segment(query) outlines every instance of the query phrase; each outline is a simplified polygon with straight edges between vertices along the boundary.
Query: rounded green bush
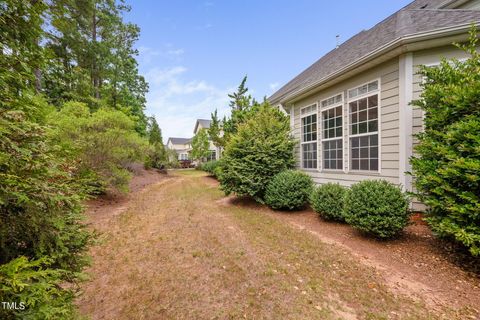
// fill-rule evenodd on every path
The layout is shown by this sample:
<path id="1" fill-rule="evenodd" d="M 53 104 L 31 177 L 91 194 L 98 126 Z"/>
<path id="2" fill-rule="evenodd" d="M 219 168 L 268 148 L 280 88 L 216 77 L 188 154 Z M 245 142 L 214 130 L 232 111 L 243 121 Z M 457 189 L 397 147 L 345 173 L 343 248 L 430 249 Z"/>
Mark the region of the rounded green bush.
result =
<path id="1" fill-rule="evenodd" d="M 215 169 L 218 167 L 219 163 L 219 162 L 215 160 L 212 160 L 205 163 L 201 164 L 201 166 L 200 170 L 206 171 L 208 173 L 215 176 Z"/>
<path id="2" fill-rule="evenodd" d="M 295 210 L 303 208 L 308 200 L 313 188 L 313 181 L 308 175 L 302 172 L 293 170 L 285 170 L 274 176 L 272 180 L 268 183 L 265 194 L 265 201 L 267 205 L 274 209 L 282 209 Z"/>
<path id="3" fill-rule="evenodd" d="M 345 221 L 343 209 L 344 205 L 345 195 L 347 191 L 345 187 L 342 186 L 337 183 L 326 183 L 328 184 L 323 184 L 316 188 L 314 190 L 310 196 L 310 203 L 315 212 L 316 212 L 322 217 L 329 220 Z"/>
<path id="4" fill-rule="evenodd" d="M 408 199 L 405 193 L 397 186 L 384 180 L 365 180 L 352 186 L 345 196 L 344 213 L 346 221 L 355 228 L 380 238 L 390 238 L 400 233 L 409 222 Z"/>

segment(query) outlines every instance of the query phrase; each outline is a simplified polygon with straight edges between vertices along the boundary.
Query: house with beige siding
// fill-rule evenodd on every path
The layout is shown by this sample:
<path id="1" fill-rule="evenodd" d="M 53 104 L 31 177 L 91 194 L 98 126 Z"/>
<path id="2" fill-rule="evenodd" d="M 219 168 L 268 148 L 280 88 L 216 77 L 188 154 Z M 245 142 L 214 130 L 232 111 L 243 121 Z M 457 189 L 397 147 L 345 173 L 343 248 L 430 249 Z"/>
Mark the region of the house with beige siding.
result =
<path id="1" fill-rule="evenodd" d="M 214 145 L 213 141 L 209 138 L 209 154 L 207 158 L 205 159 L 206 161 L 217 160 L 220 158 L 222 150 L 218 147 Z M 195 124 L 193 132 L 195 136 L 201 129 L 209 130 L 211 124 L 211 120 L 205 119 L 197 119 L 197 120 Z"/>
<path id="2" fill-rule="evenodd" d="M 416 0 L 368 30 L 362 31 L 325 55 L 268 98 L 273 105 L 280 107 L 289 114 L 292 132 L 298 143 L 295 150 L 298 168 L 305 171 L 318 183 L 336 182 L 348 186 L 363 179 L 384 179 L 403 186 L 407 190 L 412 190 L 409 159 L 413 155 L 414 135 L 422 130 L 423 115 L 421 110 L 411 106 L 409 102 L 420 97 L 422 79 L 417 73 L 419 65 L 436 65 L 444 58 L 467 58 L 464 53 L 451 44 L 466 41 L 472 23 L 480 24 L 480 0 L 459 1 Z"/>

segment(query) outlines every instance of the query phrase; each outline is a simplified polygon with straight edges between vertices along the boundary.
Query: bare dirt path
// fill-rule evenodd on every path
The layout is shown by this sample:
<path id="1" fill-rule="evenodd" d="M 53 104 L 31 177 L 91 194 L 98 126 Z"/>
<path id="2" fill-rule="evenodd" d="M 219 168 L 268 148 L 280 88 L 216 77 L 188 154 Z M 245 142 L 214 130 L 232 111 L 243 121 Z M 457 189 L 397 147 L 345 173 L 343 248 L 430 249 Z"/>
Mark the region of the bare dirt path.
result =
<path id="1" fill-rule="evenodd" d="M 181 171 L 168 178 L 163 178 L 130 195 L 122 204 L 92 206 L 88 214 L 93 226 L 101 232 L 98 244 L 91 251 L 93 263 L 90 269 L 91 279 L 83 285 L 84 294 L 76 301 L 82 313 L 94 319 L 462 319 L 476 319 L 477 311 L 468 302 L 461 306 L 440 304 L 434 307 L 421 295 L 412 295 L 391 287 L 385 277 L 385 272 L 352 255 L 352 251 L 317 235 L 305 224 L 286 220 L 285 216 L 262 207 L 223 197 L 215 181 L 196 171 Z"/>

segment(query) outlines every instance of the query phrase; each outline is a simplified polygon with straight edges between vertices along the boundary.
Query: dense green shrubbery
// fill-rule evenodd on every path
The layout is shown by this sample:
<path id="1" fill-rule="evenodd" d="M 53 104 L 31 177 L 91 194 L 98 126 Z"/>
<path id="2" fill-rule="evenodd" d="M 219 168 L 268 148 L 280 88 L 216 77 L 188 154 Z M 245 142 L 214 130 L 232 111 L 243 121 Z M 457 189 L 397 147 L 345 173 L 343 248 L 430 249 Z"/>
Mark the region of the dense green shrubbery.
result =
<path id="1" fill-rule="evenodd" d="M 396 235 L 402 231 L 404 227 L 408 225 L 410 214 L 408 210 L 408 200 L 406 196 L 399 187 L 384 180 L 367 180 L 354 184 L 347 193 L 345 197 L 344 212 L 346 222 L 358 229 L 364 232 L 380 238 L 390 238 Z"/>
<path id="2" fill-rule="evenodd" d="M 345 197 L 347 190 L 346 188 L 336 183 L 327 183 L 319 186 L 315 188 L 310 197 L 310 203 L 315 212 L 319 213 L 320 216 L 328 220 L 345 221 L 344 212 L 344 205 Z"/>
<path id="3" fill-rule="evenodd" d="M 285 170 L 274 176 L 272 180 L 268 183 L 265 194 L 265 203 L 273 209 L 280 209 L 295 210 L 303 208 L 308 201 L 308 200 L 313 188 L 313 182 L 309 175 L 302 172 L 294 170 Z"/>
<path id="4" fill-rule="evenodd" d="M 96 192 L 102 192 L 106 189 L 113 189 L 126 192 L 131 175 L 126 168 L 131 162 L 143 160 L 147 145 L 146 141 L 139 136 L 135 129 L 135 122 L 122 112 L 108 108 L 104 108 L 92 113 L 85 104 L 77 102 L 67 102 L 60 111 L 53 112 L 50 116 L 50 125 L 54 128 L 51 135 L 56 144 L 61 147 L 61 155 L 72 162 L 77 162 L 78 170 L 75 174 L 79 177 L 88 177 L 95 180 L 87 181 L 83 184 L 92 186 Z"/>
<path id="5" fill-rule="evenodd" d="M 293 166 L 294 162 L 293 148 L 295 143 L 290 134 L 289 122 L 287 117 L 277 109 L 264 104 L 256 111 L 255 116 L 250 117 L 246 122 L 240 125 L 237 132 L 231 137 L 226 146 L 221 163 L 219 179 L 222 189 L 227 195 L 233 193 L 242 196 L 251 196 L 257 201 L 262 202 L 267 185 L 274 175 Z"/>
<path id="6" fill-rule="evenodd" d="M 212 160 L 201 164 L 199 165 L 199 169 L 205 171 L 211 175 L 216 177 L 217 170 L 218 166 L 219 168 L 220 162 L 216 160 Z"/>
<path id="7" fill-rule="evenodd" d="M 78 282 L 79 273 L 87 263 L 85 256 L 86 248 L 90 241 L 90 236 L 82 222 L 82 208 L 80 202 L 84 197 L 84 189 L 75 180 L 72 174 L 76 169 L 73 165 L 57 157 L 57 146 L 52 146 L 45 134 L 46 128 L 42 123 L 49 107 L 40 99 L 25 93 L 17 110 L 6 110 L 0 113 L 0 121 L 2 128 L 0 132 L 0 275 L 0 301 L 23 302 L 12 298 L 25 298 L 24 302 L 31 303 L 28 313 L 40 315 L 35 318 L 43 320 L 42 313 L 55 313 L 59 310 L 74 308 L 67 297 L 73 294 L 70 290 L 56 285 L 60 282 Z M 0 318 L 4 319 L 14 318 L 13 311 L 1 310 Z M 20 278 L 31 274 L 32 278 L 28 286 L 23 286 Z M 49 264 L 42 262 L 42 275 L 38 273 L 39 267 L 35 261 L 39 259 Z M 20 255 L 32 260 L 32 265 L 23 260 L 15 261 Z M 52 289 L 58 297 L 58 302 L 52 302 Z"/>
<path id="8" fill-rule="evenodd" d="M 147 169 L 151 168 L 162 169 L 166 168 L 168 165 L 168 159 L 167 152 L 163 143 L 162 135 L 161 130 L 155 118 L 153 116 L 148 119 L 147 128 L 148 140 L 149 144 L 147 148 L 145 163 L 144 164 Z"/>
<path id="9" fill-rule="evenodd" d="M 425 78 L 421 99 L 413 103 L 425 112 L 425 131 L 417 136 L 419 143 L 415 150 L 417 154 L 412 160 L 414 180 L 418 198 L 429 207 L 427 220 L 435 233 L 440 236 L 452 239 L 464 245 L 474 255 L 480 255 L 480 62 L 480 56 L 477 50 L 477 33 L 472 29 L 469 45 L 462 47 L 471 57 L 467 60 L 462 62 L 455 60 L 443 60 L 438 67 L 423 67 L 420 72 Z"/>
<path id="10" fill-rule="evenodd" d="M 51 264 L 46 257 L 36 260 L 29 261 L 26 257 L 22 256 L 0 266 L 0 301 L 5 302 L 16 303 L 17 310 L 9 310 L 4 307 L 0 308 L 0 318 L 5 320 L 14 319 L 71 319 L 77 314 L 73 304 L 74 292 L 72 289 L 66 289 L 61 287 L 69 273 L 64 270 L 56 268 L 51 268 Z"/>

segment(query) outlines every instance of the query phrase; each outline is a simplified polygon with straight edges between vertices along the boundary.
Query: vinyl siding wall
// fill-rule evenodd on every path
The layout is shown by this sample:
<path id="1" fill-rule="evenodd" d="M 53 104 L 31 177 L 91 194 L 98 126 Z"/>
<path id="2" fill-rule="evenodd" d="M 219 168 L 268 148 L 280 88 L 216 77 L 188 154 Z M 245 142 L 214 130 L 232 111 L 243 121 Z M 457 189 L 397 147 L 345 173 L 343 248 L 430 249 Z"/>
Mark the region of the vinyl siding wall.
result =
<path id="1" fill-rule="evenodd" d="M 429 50 L 418 51 L 413 53 L 414 76 L 413 79 L 414 82 L 413 87 L 413 99 L 415 100 L 420 98 L 422 90 L 421 88 L 422 76 L 418 74 L 419 66 L 424 65 L 438 65 L 442 58 L 453 59 L 451 58 L 462 59 L 468 58 L 464 52 L 453 46 L 448 46 L 446 47 L 442 47 Z M 417 107 L 413 107 L 413 134 L 417 134 L 423 130 L 423 111 Z M 415 138 L 414 140 L 414 146 L 416 143 Z"/>
<path id="2" fill-rule="evenodd" d="M 341 83 L 335 85 L 316 94 L 294 103 L 291 113 L 293 129 L 292 133 L 298 142 L 295 151 L 298 168 L 303 170 L 309 174 L 317 184 L 332 182 L 337 182 L 347 186 L 365 179 L 384 179 L 397 184 L 399 183 L 399 59 L 395 58 L 381 65 Z M 300 109 L 317 102 L 320 111 L 320 101 L 335 95 L 343 93 L 344 100 L 343 105 L 343 163 L 345 171 L 338 171 L 334 172 L 316 169 L 301 169 L 300 141 L 301 137 L 301 118 Z M 349 166 L 348 96 L 347 91 L 353 88 L 378 79 L 380 83 L 379 104 L 380 123 L 379 130 L 379 136 L 380 172 L 363 172 L 347 171 Z M 318 163 L 319 168 L 321 163 L 321 142 L 317 137 Z M 320 119 L 320 112 L 317 111 L 317 125 Z M 316 130 L 319 138 L 320 131 Z"/>

